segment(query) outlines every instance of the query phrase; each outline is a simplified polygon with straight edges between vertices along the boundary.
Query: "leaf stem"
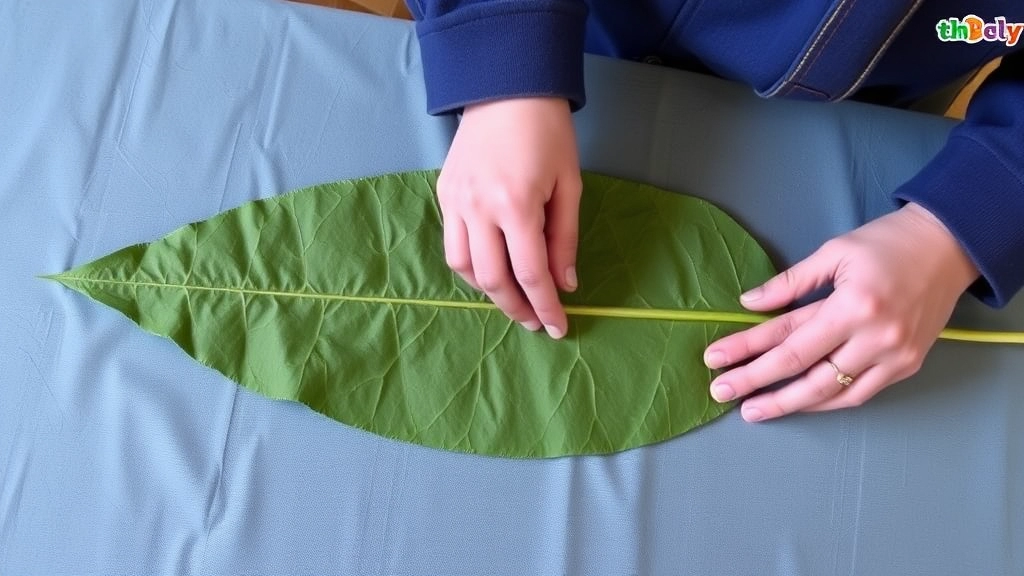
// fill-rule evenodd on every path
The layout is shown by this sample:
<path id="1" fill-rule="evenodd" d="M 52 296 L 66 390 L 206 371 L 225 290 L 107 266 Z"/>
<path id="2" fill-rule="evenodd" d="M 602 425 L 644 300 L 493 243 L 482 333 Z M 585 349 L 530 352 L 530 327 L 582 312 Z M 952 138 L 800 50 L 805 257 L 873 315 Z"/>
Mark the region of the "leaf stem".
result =
<path id="1" fill-rule="evenodd" d="M 566 314 L 578 316 L 591 316 L 674 321 L 717 322 L 752 324 L 758 324 L 776 317 L 766 314 L 735 312 L 653 309 L 641 309 L 606 307 L 565 306 Z M 994 331 L 986 331 L 948 328 L 941 331 L 939 338 L 952 341 L 961 341 L 982 343 L 1024 344 L 1024 332 Z"/>
<path id="2" fill-rule="evenodd" d="M 1024 344 L 1024 332 L 996 331 L 986 331 L 949 328 L 942 330 L 939 337 L 946 340 L 985 343 Z"/>
<path id="3" fill-rule="evenodd" d="M 480 301 L 460 301 L 349 295 L 281 290 L 277 291 L 234 287 L 222 287 L 127 280 L 105 279 L 77 276 L 65 273 L 45 276 L 45 278 L 68 284 L 103 284 L 139 287 L 237 293 L 275 297 L 288 297 L 394 305 L 427 306 L 443 308 L 497 310 L 493 303 Z M 564 308 L 568 315 L 613 318 L 638 319 L 689 322 L 713 322 L 751 324 L 760 324 L 776 316 L 747 312 L 683 310 L 569 305 Z M 966 330 L 966 329 L 947 328 L 941 332 L 939 338 L 947 340 L 983 343 L 1024 344 L 1024 332 Z"/>
<path id="4" fill-rule="evenodd" d="M 585 316 L 676 321 L 741 323 L 746 324 L 758 324 L 772 318 L 771 315 L 743 312 L 684 310 L 627 308 L 619 307 L 597 307 L 568 305 L 564 307 L 567 314 L 575 316 Z"/>

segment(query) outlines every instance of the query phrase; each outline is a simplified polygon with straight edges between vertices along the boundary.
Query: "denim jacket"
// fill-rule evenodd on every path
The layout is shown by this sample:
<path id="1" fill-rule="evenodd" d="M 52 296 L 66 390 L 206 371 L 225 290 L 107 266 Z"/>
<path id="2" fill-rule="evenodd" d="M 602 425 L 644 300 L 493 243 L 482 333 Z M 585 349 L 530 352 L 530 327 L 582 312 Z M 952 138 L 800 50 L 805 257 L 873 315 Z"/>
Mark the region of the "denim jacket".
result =
<path id="1" fill-rule="evenodd" d="M 1003 305 L 1024 286 L 1024 109 L 1024 29 L 1024 3 L 1020 0 L 976 0 L 970 3 L 947 0 L 783 0 L 756 2 L 745 0 L 407 0 L 417 21 L 430 113 L 447 113 L 471 104 L 496 99 L 544 95 L 565 97 L 575 110 L 585 105 L 582 55 L 584 51 L 627 59 L 660 61 L 673 66 L 704 71 L 752 86 L 761 96 L 830 101 L 859 97 L 902 106 L 915 101 L 999 56 L 1008 56 L 974 96 L 966 120 L 953 129 L 946 145 L 924 169 L 893 193 L 895 203 L 916 202 L 931 211 L 950 229 L 982 274 L 971 291 L 990 305 Z"/>

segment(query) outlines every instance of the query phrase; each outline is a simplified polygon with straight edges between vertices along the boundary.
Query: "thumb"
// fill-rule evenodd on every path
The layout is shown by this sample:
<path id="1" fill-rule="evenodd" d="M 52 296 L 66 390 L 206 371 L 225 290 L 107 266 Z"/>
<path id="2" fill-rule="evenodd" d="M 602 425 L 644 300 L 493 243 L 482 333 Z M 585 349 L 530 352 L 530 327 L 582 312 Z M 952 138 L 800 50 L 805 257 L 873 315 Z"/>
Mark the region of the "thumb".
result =
<path id="1" fill-rule="evenodd" d="M 823 247 L 783 272 L 778 274 L 763 284 L 741 295 L 740 300 L 743 305 L 750 310 L 763 311 L 773 310 L 786 306 L 795 300 L 830 282 L 833 278 L 838 266 L 838 256 Z"/>
<path id="2" fill-rule="evenodd" d="M 556 283 L 561 290 L 571 292 L 577 288 L 576 259 L 578 242 L 579 206 L 582 187 L 580 174 L 575 173 L 558 180 L 547 207 L 545 232 L 547 237 L 549 269 Z"/>

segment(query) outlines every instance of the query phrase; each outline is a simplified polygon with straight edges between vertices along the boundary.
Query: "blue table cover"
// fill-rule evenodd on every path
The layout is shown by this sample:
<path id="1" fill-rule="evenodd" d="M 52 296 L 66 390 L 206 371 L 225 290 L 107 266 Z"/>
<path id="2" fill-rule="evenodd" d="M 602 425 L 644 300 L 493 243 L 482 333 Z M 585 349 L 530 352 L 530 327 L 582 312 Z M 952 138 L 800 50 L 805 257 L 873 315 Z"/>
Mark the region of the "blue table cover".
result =
<path id="1" fill-rule="evenodd" d="M 917 376 L 856 409 L 747 425 L 735 411 L 705 427 L 667 442 L 608 456 L 519 461 L 450 453 L 387 440 L 324 418 L 301 405 L 258 397 L 192 360 L 172 343 L 143 332 L 119 313 L 36 276 L 68 269 L 133 243 L 144 242 L 247 201 L 326 181 L 441 165 L 457 119 L 427 117 L 417 43 L 410 23 L 270 0 L 106 0 L 102 1 L 0 0 L 0 574 L 574 574 L 987 575 L 1024 573 L 1024 349 L 940 342 Z M 887 195 L 938 151 L 951 124 L 944 119 L 850 103 L 833 105 L 760 100 L 738 85 L 654 66 L 590 58 L 586 68 L 590 102 L 577 118 L 583 167 L 705 197 L 727 210 L 754 234 L 782 267 L 808 254 L 822 242 L 892 208 Z M 1024 299 L 997 313 L 967 298 L 953 319 L 959 326 L 1024 330 Z"/>

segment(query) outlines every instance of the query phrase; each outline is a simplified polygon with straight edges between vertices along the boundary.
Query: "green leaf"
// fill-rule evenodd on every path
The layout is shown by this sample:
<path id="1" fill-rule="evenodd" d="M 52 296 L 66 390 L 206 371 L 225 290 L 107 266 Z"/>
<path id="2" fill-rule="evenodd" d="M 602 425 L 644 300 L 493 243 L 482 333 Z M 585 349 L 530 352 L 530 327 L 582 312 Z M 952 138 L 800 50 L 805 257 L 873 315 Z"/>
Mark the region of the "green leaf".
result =
<path id="1" fill-rule="evenodd" d="M 769 278 L 774 270 L 761 248 L 736 222 L 705 201 L 605 176 L 585 174 L 581 211 L 577 293 L 562 297 L 570 316 L 570 333 L 561 342 L 524 330 L 454 276 L 444 261 L 441 223 L 434 195 L 436 172 L 416 172 L 322 185 L 247 204 L 199 223 L 188 225 L 151 244 L 132 246 L 52 278 L 124 313 L 146 330 L 173 339 L 185 352 L 244 386 L 272 398 L 300 401 L 331 418 L 381 435 L 439 448 L 510 457 L 549 457 L 618 451 L 667 439 L 714 419 L 731 406 L 714 402 L 707 391 L 712 374 L 702 363 L 703 349 L 713 340 L 762 317 L 743 313 L 737 295 Z"/>

